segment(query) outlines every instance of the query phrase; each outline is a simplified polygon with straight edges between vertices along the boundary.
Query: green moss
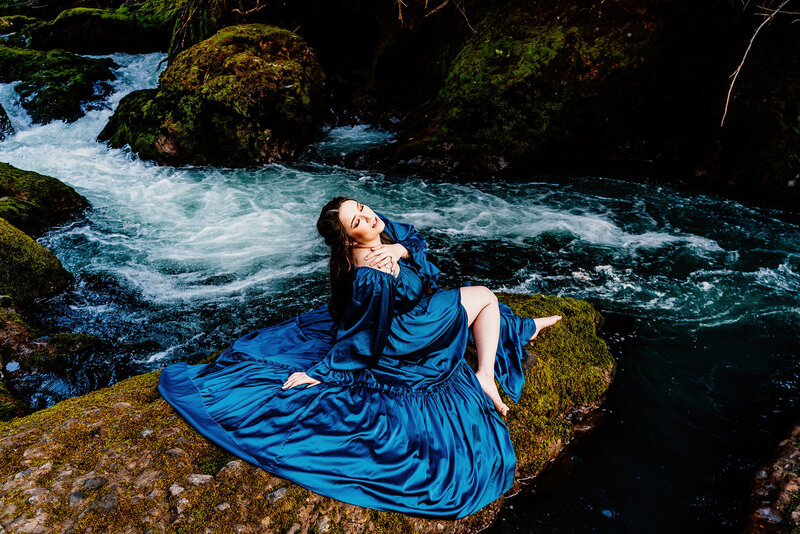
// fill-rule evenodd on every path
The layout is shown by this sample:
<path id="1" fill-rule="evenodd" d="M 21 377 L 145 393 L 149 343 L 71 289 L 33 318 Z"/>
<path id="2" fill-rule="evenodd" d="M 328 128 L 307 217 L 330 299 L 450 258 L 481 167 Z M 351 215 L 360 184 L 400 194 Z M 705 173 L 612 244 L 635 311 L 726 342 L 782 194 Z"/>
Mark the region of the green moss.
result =
<path id="1" fill-rule="evenodd" d="M 110 85 L 102 83 L 115 78 L 111 68 L 117 65 L 111 60 L 106 58 L 101 59 L 84 57 L 62 50 L 53 50 L 46 52 L 13 47 L 0 44 L 0 83 L 20 82 L 14 88 L 19 95 L 21 104 L 31 116 L 34 122 L 41 123 L 57 120 L 73 121 L 83 116 L 82 105 L 98 99 L 110 90 Z M 96 94 L 96 84 L 100 89 L 100 95 Z"/>
<path id="2" fill-rule="evenodd" d="M 0 293 L 11 295 L 15 302 L 23 304 L 39 297 L 48 296 L 64 290 L 72 282 L 72 275 L 64 270 L 59 260 L 52 253 L 3 219 L 0 219 Z"/>
<path id="3" fill-rule="evenodd" d="M 26 412 L 24 405 L 15 399 L 10 393 L 2 382 L 0 380 L 0 421 L 7 421 L 14 418 L 23 416 Z"/>
<path id="4" fill-rule="evenodd" d="M 7 15 L 9 16 L 0 17 L 0 34 L 5 34 L 18 31 L 28 25 L 39 21 L 39 19 L 23 15 Z"/>
<path id="5" fill-rule="evenodd" d="M 631 23 L 595 28 L 593 23 L 569 25 L 543 16 L 526 5 L 513 4 L 510 8 L 491 12 L 480 24 L 476 33 L 465 45 L 454 60 L 437 100 L 444 109 L 440 133 L 432 138 L 434 142 L 455 142 L 472 152 L 486 151 L 514 160 L 542 154 L 556 141 L 564 137 L 593 99 L 606 90 L 615 74 L 635 66 L 643 42 L 629 37 L 631 32 L 640 33 L 641 25 Z"/>
<path id="6" fill-rule="evenodd" d="M 81 53 L 102 54 L 116 52 L 139 53 L 167 50 L 177 15 L 186 1 L 168 2 L 164 0 L 151 0 L 141 3 L 124 4 L 120 7 L 107 9 L 80 7 L 64 10 L 53 20 L 30 30 L 30 47 L 40 49 L 62 48 Z"/>
<path id="7" fill-rule="evenodd" d="M 298 36 L 286 30 L 259 24 L 226 27 L 210 38 L 181 53 L 161 75 L 157 91 L 140 91 L 127 96 L 98 137 L 117 148 L 128 144 L 142 158 L 169 164 L 209 164 L 243 166 L 291 157 L 318 134 L 319 114 L 322 110 L 324 77 L 312 51 Z"/>
<path id="8" fill-rule="evenodd" d="M 403 514 L 378 511 L 373 511 L 371 516 L 375 534 L 404 534 L 409 532 L 413 532 L 413 527 L 408 520 Z"/>
<path id="9" fill-rule="evenodd" d="M 13 225 L 27 233 L 36 236 L 52 225 L 65 221 L 89 205 L 85 198 L 78 194 L 74 189 L 54 178 L 34 172 L 21 170 L 0 161 L 0 197 L 10 197 L 5 200 L 0 200 L 0 215 Z"/>
<path id="10" fill-rule="evenodd" d="M 572 432 L 572 423 L 561 416 L 572 406 L 583 404 L 599 406 L 617 365 L 605 342 L 597 336 L 597 330 L 602 324 L 602 316 L 586 301 L 552 296 L 499 293 L 497 298 L 505 303 L 517 314 L 528 317 L 541 317 L 559 314 L 563 317 L 556 325 L 542 331 L 527 349 L 536 356 L 536 364 L 526 371 L 526 381 L 520 401 L 516 406 L 507 396 L 503 399 L 511 408 L 506 420 L 517 456 L 520 474 L 528 476 L 541 470 L 551 457 L 551 448 L 568 439 Z"/>

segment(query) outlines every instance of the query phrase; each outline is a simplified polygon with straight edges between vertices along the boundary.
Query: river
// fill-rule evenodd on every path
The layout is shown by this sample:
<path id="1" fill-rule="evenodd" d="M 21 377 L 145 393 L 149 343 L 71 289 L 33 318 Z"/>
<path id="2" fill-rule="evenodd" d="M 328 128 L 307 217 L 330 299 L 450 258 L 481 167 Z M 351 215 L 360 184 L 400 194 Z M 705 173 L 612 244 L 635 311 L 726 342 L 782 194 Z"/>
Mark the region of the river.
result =
<path id="1" fill-rule="evenodd" d="M 40 407 L 179 360 L 198 361 L 246 333 L 323 304 L 327 289 L 327 250 L 314 229 L 320 207 L 334 195 L 352 196 L 392 218 L 413 224 L 428 238 L 429 256 L 443 271 L 442 285 L 456 286 L 466 280 L 501 291 L 553 294 L 591 301 L 607 319 L 603 333 L 620 366 L 598 429 L 579 440 L 558 463 L 511 500 L 490 532 L 734 532 L 741 527 L 753 477 L 795 420 L 800 399 L 800 230 L 796 215 L 686 190 L 645 176 L 624 179 L 598 176 L 557 177 L 529 176 L 514 180 L 465 183 L 363 172 L 328 163 L 333 156 L 392 141 L 392 134 L 364 125 L 334 128 L 296 164 L 240 169 L 205 167 L 170 168 L 141 161 L 127 149 L 111 149 L 95 140 L 120 98 L 132 90 L 156 86 L 162 54 L 116 55 L 118 79 L 107 102 L 72 124 L 33 125 L 15 99 L 12 84 L 0 84 L 0 99 L 18 133 L 0 144 L 0 161 L 57 177 L 86 197 L 92 205 L 80 219 L 50 231 L 38 241 L 52 250 L 76 277 L 75 289 L 42 304 L 38 310 L 48 328 L 91 333 L 115 341 L 114 355 L 93 355 L 74 363 L 66 376 L 36 375 L 29 382 L 31 402 Z"/>

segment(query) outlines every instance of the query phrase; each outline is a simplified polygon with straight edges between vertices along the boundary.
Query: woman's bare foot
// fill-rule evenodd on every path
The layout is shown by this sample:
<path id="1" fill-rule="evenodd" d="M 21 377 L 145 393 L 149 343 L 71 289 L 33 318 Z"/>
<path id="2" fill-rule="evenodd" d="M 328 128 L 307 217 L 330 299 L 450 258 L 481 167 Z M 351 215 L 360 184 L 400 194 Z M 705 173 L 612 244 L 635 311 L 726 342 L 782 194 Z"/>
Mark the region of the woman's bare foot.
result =
<path id="1" fill-rule="evenodd" d="M 484 375 L 483 373 L 476 373 L 476 376 L 482 387 L 485 393 L 489 396 L 498 412 L 503 416 L 505 416 L 509 409 L 507 405 L 502 402 L 493 376 Z"/>
<path id="2" fill-rule="evenodd" d="M 540 331 L 545 328 L 551 326 L 560 320 L 561 320 L 562 316 L 560 315 L 554 315 L 552 316 L 539 318 L 535 318 L 534 321 L 536 325 L 536 330 L 534 334 L 529 341 L 535 339 Z"/>

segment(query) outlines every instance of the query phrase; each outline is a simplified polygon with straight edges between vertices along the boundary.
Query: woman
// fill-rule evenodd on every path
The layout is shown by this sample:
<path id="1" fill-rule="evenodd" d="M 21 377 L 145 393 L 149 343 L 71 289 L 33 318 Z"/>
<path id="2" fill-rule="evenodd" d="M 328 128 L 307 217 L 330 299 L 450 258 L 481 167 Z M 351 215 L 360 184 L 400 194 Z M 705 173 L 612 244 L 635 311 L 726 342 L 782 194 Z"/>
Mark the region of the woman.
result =
<path id="1" fill-rule="evenodd" d="M 395 222 L 352 199 L 337 197 L 324 207 L 316 226 L 330 248 L 331 303 L 286 321 L 240 337 L 212 364 L 191 366 L 179 362 L 162 370 L 159 391 L 198 431 L 236 455 L 318 493 L 360 506 L 426 517 L 458 518 L 471 514 L 500 496 L 512 486 L 516 460 L 507 429 L 499 415 L 508 412 L 496 389 L 494 375 L 511 398 L 518 401 L 524 379 L 521 366 L 525 344 L 562 317 L 556 316 L 534 320 L 516 316 L 485 287 L 439 289 L 435 283 L 440 271 L 427 261 L 425 241 L 411 225 Z M 478 355 L 478 370 L 474 373 L 463 358 L 471 325 Z"/>

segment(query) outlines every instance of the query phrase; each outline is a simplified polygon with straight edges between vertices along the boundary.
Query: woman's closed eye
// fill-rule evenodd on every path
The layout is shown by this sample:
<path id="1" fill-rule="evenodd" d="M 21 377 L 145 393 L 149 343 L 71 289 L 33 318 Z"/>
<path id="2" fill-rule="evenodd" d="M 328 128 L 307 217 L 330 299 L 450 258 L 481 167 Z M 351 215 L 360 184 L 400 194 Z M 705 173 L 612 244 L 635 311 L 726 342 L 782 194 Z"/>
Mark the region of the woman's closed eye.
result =
<path id="1" fill-rule="evenodd" d="M 359 204 L 359 210 L 360 212 L 363 211 L 363 204 Z M 360 219 L 357 219 L 356 224 L 353 226 L 356 227 L 360 224 Z"/>

